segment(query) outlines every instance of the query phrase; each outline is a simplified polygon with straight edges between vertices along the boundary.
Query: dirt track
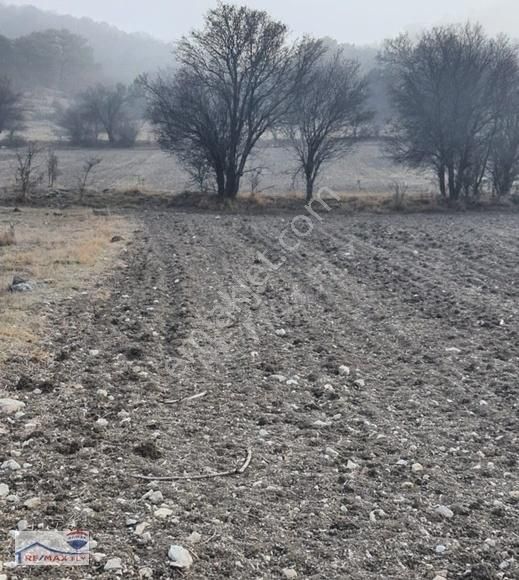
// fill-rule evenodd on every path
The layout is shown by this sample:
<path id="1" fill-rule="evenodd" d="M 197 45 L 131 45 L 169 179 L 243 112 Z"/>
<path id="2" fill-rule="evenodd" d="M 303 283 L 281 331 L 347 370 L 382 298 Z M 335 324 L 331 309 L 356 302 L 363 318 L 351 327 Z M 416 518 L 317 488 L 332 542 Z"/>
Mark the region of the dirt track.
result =
<path id="1" fill-rule="evenodd" d="M 166 558 L 172 542 L 193 548 L 195 562 L 187 577 L 198 579 L 283 579 L 282 569 L 293 568 L 304 579 L 432 579 L 444 570 L 450 579 L 519 579 L 519 516 L 517 455 L 519 450 L 518 216 L 494 215 L 340 217 L 322 213 L 322 224 L 312 217 L 313 230 L 295 252 L 282 251 L 279 237 L 294 216 L 252 217 L 200 214 L 149 213 L 114 273 L 81 298 L 53 308 L 47 348 L 56 354 L 48 370 L 32 362 L 12 360 L 0 386 L 27 403 L 26 416 L 3 425 L 8 433 L 0 434 L 0 463 L 15 449 L 23 469 L 0 476 L 21 499 L 21 504 L 0 503 L 2 529 L 11 530 L 20 519 L 58 529 L 80 524 L 90 530 L 98 545 L 94 551 L 123 559 L 124 578 L 139 578 L 139 568 L 150 566 L 156 579 L 177 577 Z M 245 474 L 208 480 L 150 483 L 132 478 L 132 474 L 180 475 L 232 469 L 240 465 L 250 447 L 253 459 Z M 158 507 L 142 497 L 150 488 L 160 490 L 173 513 L 164 521 L 152 515 Z M 28 511 L 22 502 L 39 494 L 42 506 Z M 172 405 L 163 402 L 205 392 L 205 397 Z M 151 539 L 135 534 L 135 526 L 148 521 Z M 87 577 L 116 577 L 103 571 L 104 558 Z M 13 559 L 8 541 L 1 546 L 0 561 Z M 191 547 L 187 538 L 195 530 L 202 540 Z M 53 578 L 52 571 L 39 570 L 30 577 Z M 285 235 L 286 246 L 296 244 L 294 235 Z M 32 379 L 17 386 L 21 373 Z M 265 281 L 267 258 L 272 268 Z"/>

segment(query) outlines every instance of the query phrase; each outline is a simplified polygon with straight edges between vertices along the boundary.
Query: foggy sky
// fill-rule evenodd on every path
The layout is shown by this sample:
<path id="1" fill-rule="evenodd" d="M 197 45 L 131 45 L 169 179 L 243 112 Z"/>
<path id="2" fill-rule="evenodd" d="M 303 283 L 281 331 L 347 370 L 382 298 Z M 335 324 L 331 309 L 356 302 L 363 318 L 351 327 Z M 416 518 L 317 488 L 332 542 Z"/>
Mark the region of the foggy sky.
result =
<path id="1" fill-rule="evenodd" d="M 341 42 L 364 44 L 377 43 L 404 30 L 416 30 L 429 25 L 455 21 L 478 20 L 492 33 L 504 32 L 514 37 L 519 36 L 519 3 L 515 0 L 242 0 L 238 3 L 268 10 L 272 15 L 284 21 L 297 36 L 307 33 L 317 36 L 330 36 Z M 143 31 L 167 41 L 175 40 L 200 24 L 204 13 L 216 4 L 216 0 L 3 0 L 3 4 L 32 4 L 40 8 L 77 16 L 84 16 L 107 22 L 129 32 Z"/>

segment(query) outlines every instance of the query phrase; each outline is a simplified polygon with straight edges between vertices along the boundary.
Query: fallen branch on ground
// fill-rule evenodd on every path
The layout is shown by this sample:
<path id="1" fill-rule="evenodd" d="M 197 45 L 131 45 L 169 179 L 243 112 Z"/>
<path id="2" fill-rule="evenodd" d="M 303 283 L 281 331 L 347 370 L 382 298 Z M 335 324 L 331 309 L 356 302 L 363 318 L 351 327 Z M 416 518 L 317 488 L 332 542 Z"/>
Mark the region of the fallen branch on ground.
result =
<path id="1" fill-rule="evenodd" d="M 167 405 L 174 404 L 178 404 L 190 401 L 204 397 L 207 393 L 208 392 L 204 392 L 195 395 L 180 399 L 174 400 L 168 400 L 164 401 L 164 404 L 169 404 Z"/>
<path id="2" fill-rule="evenodd" d="M 163 477 L 139 475 L 140 474 L 129 474 L 134 478 L 149 481 L 170 481 L 193 480 L 198 480 L 239 475 L 243 474 L 246 471 L 250 464 L 252 459 L 252 453 L 251 449 L 248 449 L 246 459 L 240 467 L 233 470 L 208 474 L 204 474 L 181 476 L 169 476 Z"/>

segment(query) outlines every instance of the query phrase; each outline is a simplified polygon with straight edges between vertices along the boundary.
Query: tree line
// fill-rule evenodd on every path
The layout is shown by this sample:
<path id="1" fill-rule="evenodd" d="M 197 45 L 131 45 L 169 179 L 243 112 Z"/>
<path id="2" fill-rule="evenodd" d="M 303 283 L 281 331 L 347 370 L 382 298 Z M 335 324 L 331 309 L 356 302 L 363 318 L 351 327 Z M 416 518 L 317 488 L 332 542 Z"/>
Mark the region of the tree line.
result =
<path id="1" fill-rule="evenodd" d="M 204 27 L 182 40 L 177 51 L 178 68 L 173 75 L 140 78 L 149 98 L 149 113 L 162 148 L 175 154 L 192 174 L 207 173 L 219 197 L 233 199 L 237 195 L 251 155 L 259 140 L 271 131 L 282 131 L 295 151 L 300 173 L 305 177 L 307 200 L 311 200 L 318 177 L 328 162 L 344 156 L 355 143 L 359 128 L 370 120 L 368 81 L 361 73 L 359 63 L 345 57 L 342 49 L 330 50 L 323 41 L 308 38 L 290 44 L 286 27 L 263 11 L 223 4 L 208 13 Z M 388 87 L 392 116 L 388 152 L 397 162 L 434 172 L 441 195 L 452 200 L 479 197 L 486 182 L 498 196 L 509 194 L 519 174 L 519 61 L 517 48 L 507 37 L 489 38 L 479 26 L 439 26 L 413 39 L 406 35 L 387 42 L 380 56 L 380 81 Z"/>
<path id="2" fill-rule="evenodd" d="M 90 85 L 100 73 L 99 68 L 95 61 L 92 49 L 85 39 L 66 30 L 49 29 L 12 39 L 0 35 L 0 76 L 9 78 L 20 90 L 43 88 L 55 89 L 69 92 Z"/>
<path id="3" fill-rule="evenodd" d="M 387 109 L 392 122 L 385 130 L 388 154 L 399 163 L 431 172 L 436 178 L 440 194 L 448 200 L 475 199 L 488 190 L 501 197 L 510 193 L 519 176 L 519 49 L 507 37 L 491 38 L 477 25 L 436 27 L 413 38 L 405 34 L 387 42 L 378 57 L 378 70 L 366 73 L 359 61 L 350 57 L 348 51 L 327 39 L 306 38 L 290 42 L 286 25 L 273 19 L 267 12 L 229 4 L 221 4 L 206 15 L 204 27 L 183 38 L 176 48 L 174 71 L 151 76 L 143 75 L 131 87 L 98 85 L 80 92 L 71 105 L 57 112 L 56 121 L 72 144 L 96 145 L 102 133 L 112 146 L 131 146 L 136 140 L 146 100 L 146 116 L 155 129 L 160 147 L 176 156 L 201 188 L 214 190 L 221 199 L 233 200 L 238 194 L 245 175 L 254 174 L 253 153 L 261 140 L 273 135 L 282 135 L 294 152 L 297 173 L 305 181 L 307 201 L 311 200 L 322 173 L 331 161 L 344 158 L 373 121 L 373 85 L 388 94 Z M 21 120 L 20 97 L 6 77 L 0 81 L 0 133 Z"/>

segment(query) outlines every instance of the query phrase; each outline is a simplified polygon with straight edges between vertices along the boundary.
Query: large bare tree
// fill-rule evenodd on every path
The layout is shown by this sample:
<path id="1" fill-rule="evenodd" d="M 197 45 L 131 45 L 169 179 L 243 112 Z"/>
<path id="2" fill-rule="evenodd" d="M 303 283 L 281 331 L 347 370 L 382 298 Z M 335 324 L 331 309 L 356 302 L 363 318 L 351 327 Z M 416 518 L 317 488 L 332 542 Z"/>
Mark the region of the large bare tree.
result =
<path id="1" fill-rule="evenodd" d="M 519 178 L 519 59 L 515 58 L 506 63 L 501 72 L 501 82 L 496 83 L 497 120 L 488 156 L 488 170 L 494 193 L 500 197 L 510 194 L 515 181 Z"/>
<path id="2" fill-rule="evenodd" d="M 178 46 L 177 57 L 180 67 L 174 76 L 160 76 L 152 80 L 145 77 L 141 78 L 150 98 L 150 116 L 157 129 L 159 141 L 163 148 L 175 154 L 188 166 L 202 163 L 211 168 L 219 197 L 231 199 L 237 196 L 249 156 L 260 138 L 278 123 L 293 102 L 296 88 L 322 50 L 321 42 L 308 40 L 289 45 L 285 25 L 272 19 L 266 12 L 227 4 L 221 4 L 206 16 L 204 28 L 183 39 Z"/>
<path id="3" fill-rule="evenodd" d="M 487 37 L 479 26 L 466 25 L 438 27 L 426 32 L 414 43 L 407 35 L 388 42 L 382 59 L 388 67 L 392 99 L 398 117 L 390 150 L 394 158 L 411 166 L 432 169 L 437 176 L 441 194 L 455 201 L 463 193 L 474 196 L 479 193 L 488 164 L 488 158 L 502 108 L 500 95 L 508 79 L 504 72 L 518 60 L 516 52 L 507 39 L 494 40 Z"/>
<path id="4" fill-rule="evenodd" d="M 368 120 L 371 116 L 366 107 L 368 95 L 367 83 L 360 73 L 360 66 L 357 62 L 345 59 L 340 49 L 331 54 L 324 53 L 314 64 L 304 83 L 300 84 L 296 93 L 295 101 L 286 118 L 285 132 L 295 150 L 298 163 L 297 172 L 303 174 L 306 186 L 306 200 L 311 202 L 317 177 L 325 164 L 347 153 L 354 143 L 357 130 L 360 124 Z"/>

